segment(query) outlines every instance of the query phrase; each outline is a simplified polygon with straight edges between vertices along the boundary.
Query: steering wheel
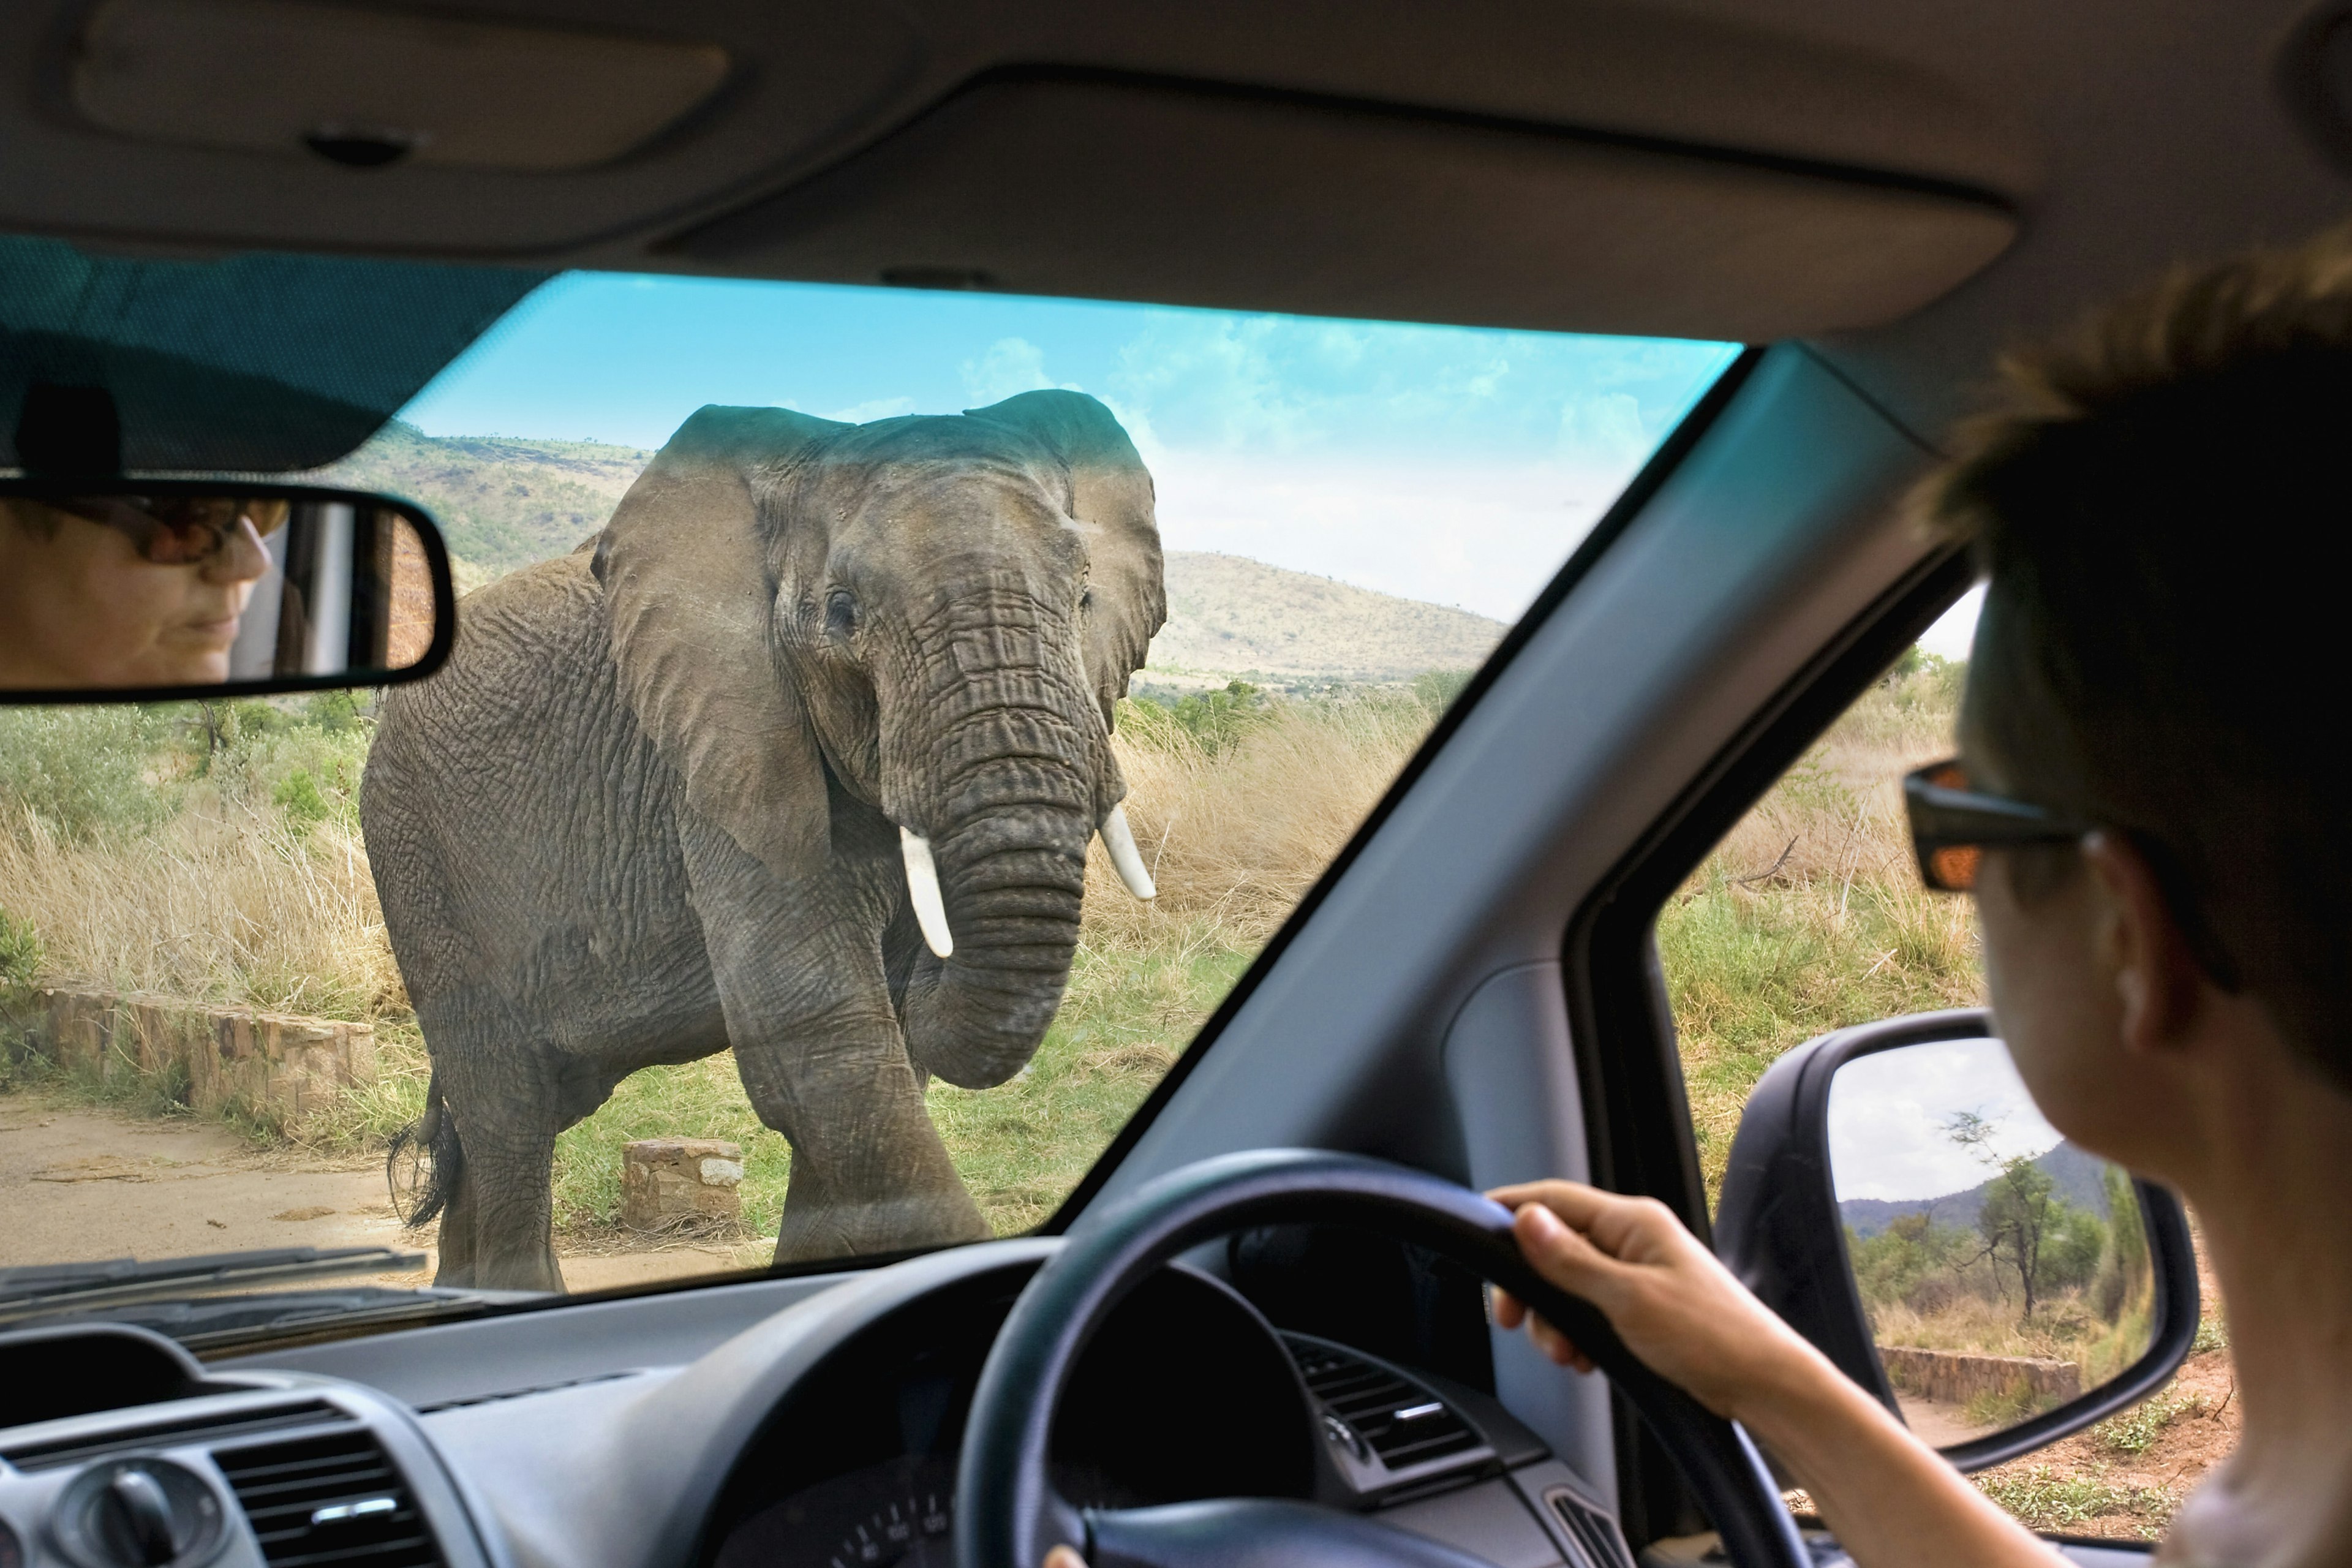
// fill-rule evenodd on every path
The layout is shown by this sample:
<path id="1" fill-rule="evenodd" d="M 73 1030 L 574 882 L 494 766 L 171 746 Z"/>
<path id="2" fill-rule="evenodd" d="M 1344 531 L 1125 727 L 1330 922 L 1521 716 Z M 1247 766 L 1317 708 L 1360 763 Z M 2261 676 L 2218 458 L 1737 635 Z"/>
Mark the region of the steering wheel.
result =
<path id="1" fill-rule="evenodd" d="M 1065 1247 L 1032 1279 L 996 1338 L 974 1394 L 959 1468 L 954 1540 L 961 1568 L 1038 1568 L 1052 1545 L 1077 1545 L 1092 1568 L 1483 1568 L 1482 1560 L 1365 1516 L 1288 1500 L 1232 1499 L 1122 1510 L 1080 1510 L 1055 1492 L 1047 1475 L 1048 1436 L 1060 1395 L 1089 1337 L 1129 1289 L 1181 1251 L 1239 1228 L 1286 1223 L 1346 1224 L 1431 1249 L 1504 1287 L 1566 1333 L 1635 1405 L 1712 1518 L 1734 1568 L 1810 1568 L 1811 1558 L 1769 1472 L 1746 1434 L 1635 1360 L 1598 1310 L 1543 1280 L 1525 1263 L 1502 1205 L 1450 1182 L 1382 1161 L 1310 1150 L 1255 1151 L 1201 1162 L 1156 1180 Z"/>

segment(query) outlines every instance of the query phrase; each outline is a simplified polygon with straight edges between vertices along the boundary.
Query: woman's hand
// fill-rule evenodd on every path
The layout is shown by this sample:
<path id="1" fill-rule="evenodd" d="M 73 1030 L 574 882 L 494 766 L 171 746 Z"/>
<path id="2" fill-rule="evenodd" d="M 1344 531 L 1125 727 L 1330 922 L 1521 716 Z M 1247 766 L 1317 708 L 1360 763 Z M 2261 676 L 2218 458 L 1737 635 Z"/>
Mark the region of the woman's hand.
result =
<path id="1" fill-rule="evenodd" d="M 1808 1374 L 1817 1378 L 1825 1366 L 1811 1347 L 1753 1297 L 1664 1205 L 1652 1199 L 1622 1197 L 1576 1183 L 1553 1180 L 1496 1189 L 1488 1195 L 1515 1211 L 1515 1234 L 1527 1260 L 1547 1279 L 1597 1306 L 1642 1363 L 1683 1387 L 1718 1415 L 1751 1422 L 1759 1406 Z M 1526 1322 L 1531 1341 L 1555 1363 L 1590 1372 L 1591 1363 L 1564 1335 L 1499 1288 L 1493 1291 L 1495 1322 L 1507 1330 Z"/>

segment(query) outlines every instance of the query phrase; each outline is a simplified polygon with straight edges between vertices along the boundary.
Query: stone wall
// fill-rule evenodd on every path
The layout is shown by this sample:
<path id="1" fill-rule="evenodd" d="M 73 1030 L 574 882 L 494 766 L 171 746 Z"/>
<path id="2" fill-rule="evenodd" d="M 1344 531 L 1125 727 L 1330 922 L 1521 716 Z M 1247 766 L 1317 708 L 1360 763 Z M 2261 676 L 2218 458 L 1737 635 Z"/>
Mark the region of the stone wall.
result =
<path id="1" fill-rule="evenodd" d="M 348 1088 L 374 1080 L 377 1067 L 373 1029 L 366 1024 L 267 1013 L 249 1007 L 197 1004 L 147 994 L 45 988 L 16 1012 L 17 1028 L 30 1047 L 62 1068 L 110 1082 L 129 1075 L 183 1078 L 189 1105 L 214 1115 L 235 1108 L 277 1119 L 291 1119 L 326 1109 Z"/>
<path id="2" fill-rule="evenodd" d="M 1939 1403 L 1964 1405 L 1980 1397 L 2009 1398 L 2028 1393 L 2034 1409 L 2050 1409 L 2082 1394 L 2081 1370 L 2074 1363 L 2035 1358 L 1999 1356 L 1882 1345 L 1875 1347 L 1890 1381 L 1897 1391 Z"/>

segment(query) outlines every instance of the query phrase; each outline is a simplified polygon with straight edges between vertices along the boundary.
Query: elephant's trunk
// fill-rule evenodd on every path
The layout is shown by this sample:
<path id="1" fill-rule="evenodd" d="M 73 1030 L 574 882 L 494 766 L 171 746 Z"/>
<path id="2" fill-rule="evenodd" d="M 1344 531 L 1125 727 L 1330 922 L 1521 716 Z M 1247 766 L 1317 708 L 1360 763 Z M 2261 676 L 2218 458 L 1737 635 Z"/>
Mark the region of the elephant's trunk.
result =
<path id="1" fill-rule="evenodd" d="M 964 679 L 957 714 L 929 729 L 921 742 L 924 784 L 901 818 L 901 851 L 910 901 L 929 952 L 919 955 L 907 986 L 903 1015 L 908 1052 L 917 1066 L 963 1088 L 986 1088 L 1011 1079 L 1032 1057 L 1060 1002 L 1078 942 L 1087 844 L 1097 827 L 1098 802 L 1110 777 L 1108 746 L 1076 685 L 1034 667 Z"/>
<path id="2" fill-rule="evenodd" d="M 930 840 L 902 826 L 900 832 L 902 859 L 911 906 L 926 945 L 934 955 L 943 960 L 953 956 L 954 943 Z M 1122 805 L 1112 805 L 1097 832 L 1122 883 L 1139 901 L 1156 899 L 1156 886 L 1127 821 Z"/>

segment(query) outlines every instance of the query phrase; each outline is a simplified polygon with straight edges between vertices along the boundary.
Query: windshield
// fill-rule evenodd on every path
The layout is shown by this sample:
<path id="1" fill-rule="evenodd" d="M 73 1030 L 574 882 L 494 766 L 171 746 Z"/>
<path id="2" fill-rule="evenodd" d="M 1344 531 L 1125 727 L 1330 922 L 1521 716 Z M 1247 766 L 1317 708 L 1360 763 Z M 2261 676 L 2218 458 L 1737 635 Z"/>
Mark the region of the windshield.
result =
<path id="1" fill-rule="evenodd" d="M 195 1337 L 247 1331 L 291 1302 L 327 1315 L 500 1290 L 589 1289 L 770 1264 L 879 1254 L 1025 1231 L 1051 1215 L 1178 1057 L 1514 621 L 1736 352 L 1725 345 L 1257 316 L 959 294 L 572 274 L 530 296 L 363 447 L 318 477 L 417 500 L 442 522 L 465 597 L 450 666 L 409 688 L 301 698 L 0 711 L 0 1319 L 74 1310 L 78 1261 L 122 1258 L 81 1309 Z"/>

